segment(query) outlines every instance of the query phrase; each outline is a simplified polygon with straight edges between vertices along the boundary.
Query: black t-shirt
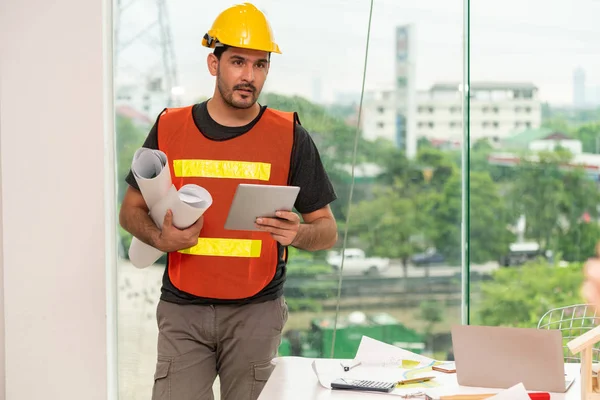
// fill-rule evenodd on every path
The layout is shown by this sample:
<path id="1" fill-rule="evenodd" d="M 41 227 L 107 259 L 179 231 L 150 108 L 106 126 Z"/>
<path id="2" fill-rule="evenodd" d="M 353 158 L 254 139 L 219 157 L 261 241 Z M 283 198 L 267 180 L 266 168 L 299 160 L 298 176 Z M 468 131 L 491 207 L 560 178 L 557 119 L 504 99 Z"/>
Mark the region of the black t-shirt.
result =
<path id="1" fill-rule="evenodd" d="M 298 122 L 294 131 L 294 140 L 291 160 L 289 185 L 301 187 L 295 205 L 296 210 L 304 214 L 313 212 L 326 206 L 337 198 L 335 192 L 322 164 L 318 150 L 309 134 Z M 281 296 L 286 275 L 286 266 L 284 262 L 279 262 L 275 274 L 271 282 L 257 294 L 247 299 L 235 300 L 229 300 L 201 298 L 177 289 L 170 280 L 167 267 L 164 272 L 161 299 L 167 301 L 182 304 L 239 304 L 272 300 Z M 208 138 L 214 140 L 226 140 L 234 138 L 248 132 L 259 120 L 268 106 L 262 106 L 259 115 L 247 125 L 238 127 L 227 127 L 219 124 L 211 118 L 208 112 L 206 102 L 202 102 L 193 106 L 192 113 L 195 124 L 201 133 Z M 144 142 L 143 147 L 154 149 L 158 149 L 158 118 Z M 137 183 L 130 171 L 126 178 L 128 184 L 139 190 Z M 283 253 L 284 247 L 279 244 L 279 255 Z"/>

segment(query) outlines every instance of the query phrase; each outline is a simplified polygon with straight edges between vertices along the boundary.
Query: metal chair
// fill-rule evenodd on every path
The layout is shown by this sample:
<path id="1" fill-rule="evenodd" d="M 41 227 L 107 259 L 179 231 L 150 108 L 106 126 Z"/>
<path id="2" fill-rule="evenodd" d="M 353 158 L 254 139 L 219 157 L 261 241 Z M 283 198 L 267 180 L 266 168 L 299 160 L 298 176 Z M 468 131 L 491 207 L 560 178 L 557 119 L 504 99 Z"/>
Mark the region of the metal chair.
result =
<path id="1" fill-rule="evenodd" d="M 563 338 L 564 361 L 567 363 L 581 363 L 580 356 L 572 354 L 566 345 L 571 340 L 579 336 L 597 326 L 600 321 L 600 316 L 598 315 L 594 306 L 589 304 L 577 304 L 553 309 L 547 312 L 540 318 L 537 329 L 557 329 L 561 331 Z M 593 362 L 596 363 L 600 361 L 600 342 L 592 348 Z"/>

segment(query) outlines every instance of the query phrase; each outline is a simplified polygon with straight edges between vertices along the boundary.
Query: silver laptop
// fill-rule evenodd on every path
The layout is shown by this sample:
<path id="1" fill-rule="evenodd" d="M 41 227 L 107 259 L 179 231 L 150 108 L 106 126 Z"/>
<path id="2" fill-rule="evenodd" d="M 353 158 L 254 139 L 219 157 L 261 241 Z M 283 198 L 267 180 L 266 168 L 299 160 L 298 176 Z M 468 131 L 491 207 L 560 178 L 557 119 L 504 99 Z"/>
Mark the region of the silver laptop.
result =
<path id="1" fill-rule="evenodd" d="M 451 332 L 458 384 L 465 386 L 496 388 L 505 389 L 522 382 L 527 390 L 561 393 L 566 392 L 575 379 L 565 374 L 562 338 L 561 332 L 557 330 L 545 330 L 529 328 L 514 328 L 461 325 L 452 327 Z"/>

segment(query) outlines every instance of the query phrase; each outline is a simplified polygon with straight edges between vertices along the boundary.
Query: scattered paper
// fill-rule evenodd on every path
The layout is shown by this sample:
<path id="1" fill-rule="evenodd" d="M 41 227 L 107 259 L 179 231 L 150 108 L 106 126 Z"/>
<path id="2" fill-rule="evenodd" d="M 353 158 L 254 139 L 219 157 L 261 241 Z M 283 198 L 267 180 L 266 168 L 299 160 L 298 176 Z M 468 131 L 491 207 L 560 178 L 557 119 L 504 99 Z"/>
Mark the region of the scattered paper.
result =
<path id="1" fill-rule="evenodd" d="M 510 388 L 500 392 L 494 396 L 489 398 L 488 400 L 530 400 L 530 397 L 523 384 L 520 383 Z"/>
<path id="2" fill-rule="evenodd" d="M 359 361 L 364 365 L 374 365 L 384 367 L 413 368 L 429 366 L 433 365 L 436 361 L 432 359 L 371 338 L 363 335 L 355 357 L 355 361 Z"/>
<path id="3" fill-rule="evenodd" d="M 402 371 L 396 368 L 369 366 L 359 365 L 348 371 L 344 371 L 342 364 L 339 360 L 331 359 L 318 359 L 312 362 L 313 370 L 318 378 L 321 385 L 326 388 L 331 389 L 331 382 L 338 378 L 342 377 L 352 379 L 372 381 L 378 381 L 397 382 L 402 379 Z"/>
<path id="4" fill-rule="evenodd" d="M 314 372 L 317 377 L 319 382 L 323 387 L 327 389 L 331 389 L 331 382 L 337 378 L 336 374 L 331 370 L 321 361 L 325 360 L 314 360 L 312 363 L 312 368 Z M 320 365 L 320 369 L 319 367 L 318 363 Z"/>
<path id="5" fill-rule="evenodd" d="M 396 382 L 403 379 L 403 375 L 415 373 L 418 375 L 409 377 L 413 378 L 433 374 L 427 367 L 434 365 L 436 361 L 432 359 L 379 341 L 363 335 L 354 360 L 350 364 L 360 363 L 348 371 L 344 371 L 343 366 L 340 360 L 330 359 L 317 359 L 312 362 L 312 368 L 321 386 L 327 389 L 331 389 L 331 382 L 341 377 L 362 380 Z M 488 398 L 492 400 L 531 400 L 523 384 L 521 383 Z M 402 397 L 426 393 L 437 398 L 439 393 L 437 389 L 426 387 L 417 388 L 400 386 L 387 395 Z M 457 385 L 453 375 L 436 373 L 434 381 L 438 381 L 443 387 Z M 415 370 L 423 367 L 423 371 Z"/>
<path id="6" fill-rule="evenodd" d="M 360 365 L 349 371 L 345 372 L 339 360 L 327 359 L 317 359 L 312 362 L 312 368 L 319 382 L 322 387 L 331 390 L 331 382 L 339 378 L 343 378 L 372 381 L 379 381 L 394 382 L 399 381 L 400 371 L 394 368 L 372 367 L 368 367 Z M 421 389 L 401 388 L 397 388 L 386 395 L 399 396 L 404 396 L 423 393 Z"/>

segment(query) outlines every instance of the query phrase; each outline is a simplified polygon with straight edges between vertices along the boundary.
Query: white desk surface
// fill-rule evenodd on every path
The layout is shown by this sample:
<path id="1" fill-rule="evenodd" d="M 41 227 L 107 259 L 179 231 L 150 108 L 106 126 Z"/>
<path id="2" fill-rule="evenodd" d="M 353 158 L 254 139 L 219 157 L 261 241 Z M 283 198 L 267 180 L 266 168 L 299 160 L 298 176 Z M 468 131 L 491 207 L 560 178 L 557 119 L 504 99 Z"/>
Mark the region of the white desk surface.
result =
<path id="1" fill-rule="evenodd" d="M 258 400 L 296 400 L 355 399 L 359 400 L 374 399 L 382 400 L 382 396 L 389 399 L 402 399 L 401 396 L 378 393 L 373 393 L 346 391 L 339 391 L 327 389 L 320 385 L 316 376 L 312 369 L 311 364 L 314 359 L 298 357 L 281 357 L 273 360 L 276 366 Z M 579 370 L 580 364 L 566 364 L 566 371 L 576 378 L 566 393 L 551 393 L 551 400 L 581 400 Z M 445 395 L 456 394 L 487 393 L 494 393 L 500 391 L 499 389 L 491 389 L 460 386 L 456 383 L 454 387 L 435 388 L 436 393 Z M 443 374 L 433 370 L 433 374 Z"/>

